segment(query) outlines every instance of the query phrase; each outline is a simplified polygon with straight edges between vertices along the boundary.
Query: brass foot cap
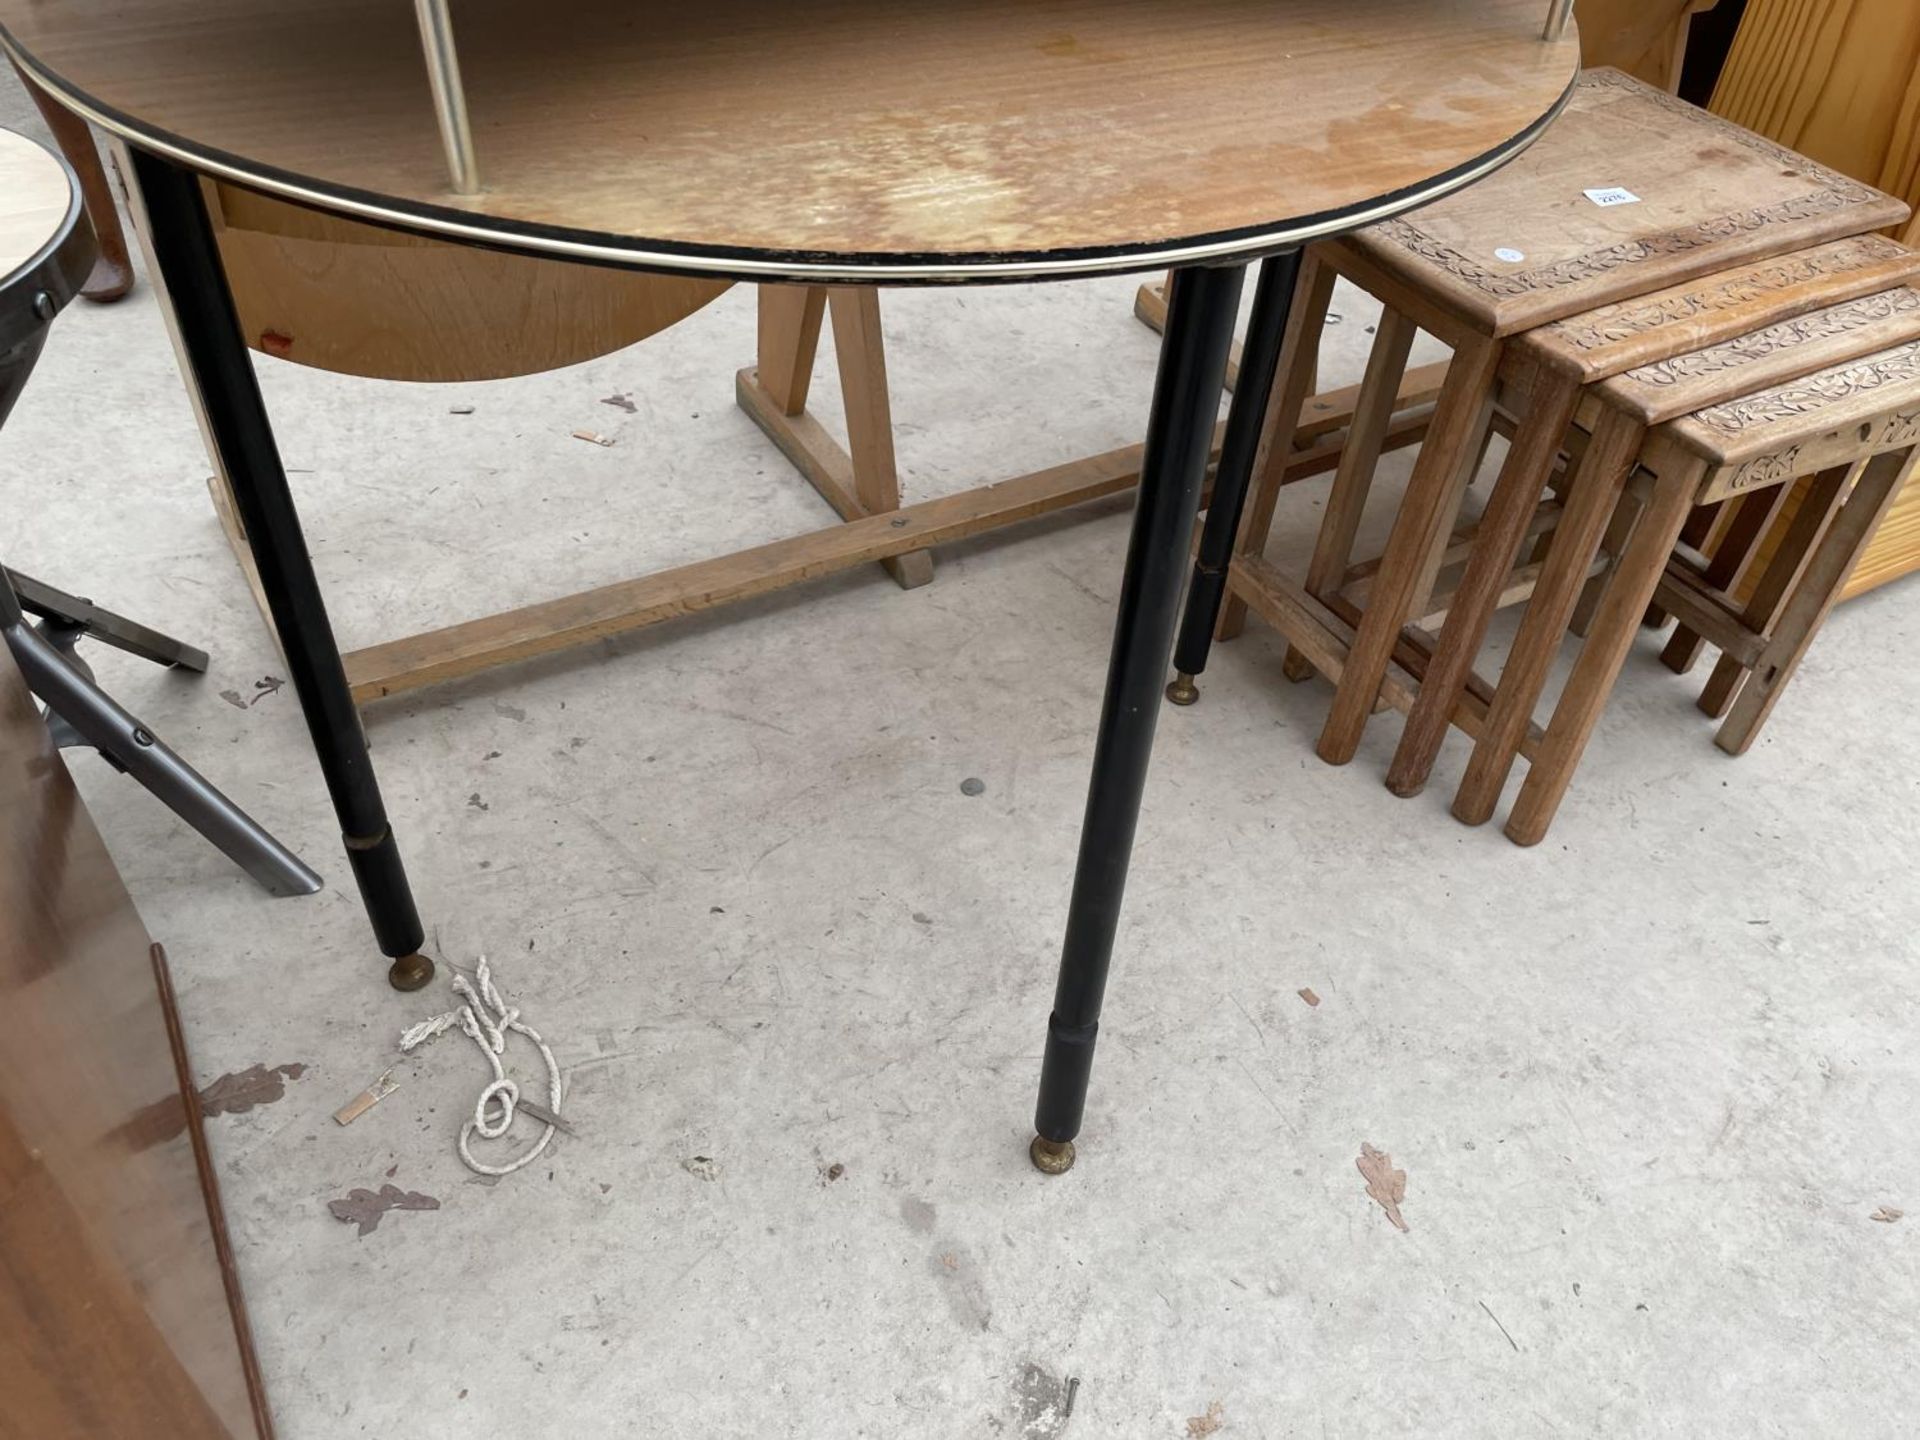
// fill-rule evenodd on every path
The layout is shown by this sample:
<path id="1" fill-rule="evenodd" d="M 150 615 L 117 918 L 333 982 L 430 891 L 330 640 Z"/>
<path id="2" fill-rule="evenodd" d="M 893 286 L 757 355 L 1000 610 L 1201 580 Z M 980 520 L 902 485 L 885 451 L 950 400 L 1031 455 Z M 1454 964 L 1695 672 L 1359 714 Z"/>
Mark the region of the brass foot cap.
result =
<path id="1" fill-rule="evenodd" d="M 1166 697 L 1171 703 L 1181 706 L 1189 706 L 1195 703 L 1199 697 L 1199 693 L 1194 683 L 1194 676 L 1180 671 L 1175 680 L 1166 687 Z"/>
<path id="2" fill-rule="evenodd" d="M 433 961 L 419 952 L 394 959 L 389 971 L 389 981 L 392 988 L 405 992 L 418 991 L 428 985 L 434 977 L 435 969 Z"/>
<path id="3" fill-rule="evenodd" d="M 1030 1158 L 1034 1166 L 1043 1173 L 1051 1175 L 1062 1175 L 1072 1168 L 1076 1158 L 1075 1147 L 1071 1141 L 1053 1142 L 1036 1135 L 1030 1146 Z"/>

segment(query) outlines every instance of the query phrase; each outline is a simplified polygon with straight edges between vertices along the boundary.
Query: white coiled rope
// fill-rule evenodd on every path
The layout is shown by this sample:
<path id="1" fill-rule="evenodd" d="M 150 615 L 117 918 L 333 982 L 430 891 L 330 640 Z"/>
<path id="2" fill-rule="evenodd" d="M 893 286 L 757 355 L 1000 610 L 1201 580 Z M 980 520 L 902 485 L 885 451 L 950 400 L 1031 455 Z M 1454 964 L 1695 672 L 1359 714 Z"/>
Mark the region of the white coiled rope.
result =
<path id="1" fill-rule="evenodd" d="M 457 971 L 451 986 L 464 1003 L 459 1007 L 411 1026 L 400 1036 L 400 1049 L 406 1054 L 457 1025 L 475 1042 L 487 1060 L 494 1077 L 478 1097 L 472 1118 L 463 1123 L 457 1148 L 464 1163 L 476 1173 L 496 1177 L 511 1174 L 536 1160 L 549 1144 L 557 1127 L 547 1122 L 537 1143 L 509 1162 L 498 1166 L 478 1160 L 471 1151 L 471 1139 L 476 1132 L 486 1141 L 505 1138 L 513 1123 L 519 1103 L 519 1087 L 505 1073 L 503 1057 L 507 1032 L 522 1034 L 537 1047 L 548 1073 L 548 1110 L 557 1117 L 562 1105 L 562 1078 L 555 1057 L 538 1032 L 520 1020 L 518 1008 L 508 1007 L 492 980 L 489 961 L 482 955 L 476 969 L 477 986 Z"/>

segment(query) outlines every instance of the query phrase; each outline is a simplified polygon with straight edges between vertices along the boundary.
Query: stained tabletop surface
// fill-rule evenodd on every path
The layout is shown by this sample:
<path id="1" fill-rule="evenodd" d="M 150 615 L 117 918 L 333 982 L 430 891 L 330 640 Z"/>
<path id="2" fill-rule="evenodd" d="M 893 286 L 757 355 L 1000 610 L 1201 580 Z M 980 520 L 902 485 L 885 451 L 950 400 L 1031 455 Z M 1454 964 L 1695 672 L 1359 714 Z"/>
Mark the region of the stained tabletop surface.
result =
<path id="1" fill-rule="evenodd" d="M 1091 273 L 1242 253 L 1373 219 L 1462 180 L 1522 147 L 1562 101 L 1578 67 L 1577 34 L 1543 42 L 1544 0 L 717 0 L 698 5 L 642 0 L 459 0 L 451 12 L 478 153 L 481 193 L 451 194 L 412 4 L 388 0 L 0 0 L 0 26 L 15 57 L 62 99 L 149 148 L 307 202 L 458 234 L 463 224 L 540 249 L 708 268 L 935 278 L 967 271 Z"/>
<path id="2" fill-rule="evenodd" d="M 23 136 L 0 128 L 0 289 L 60 235 L 75 197 L 66 170 L 47 150 Z"/>

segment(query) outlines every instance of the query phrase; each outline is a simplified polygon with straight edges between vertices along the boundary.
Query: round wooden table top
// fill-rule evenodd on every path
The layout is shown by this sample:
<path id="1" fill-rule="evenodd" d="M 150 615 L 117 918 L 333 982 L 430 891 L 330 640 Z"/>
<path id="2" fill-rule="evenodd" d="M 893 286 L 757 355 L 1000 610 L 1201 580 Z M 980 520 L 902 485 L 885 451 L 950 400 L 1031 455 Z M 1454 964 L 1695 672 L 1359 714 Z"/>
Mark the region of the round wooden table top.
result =
<path id="1" fill-rule="evenodd" d="M 1112 273 L 1258 255 L 1383 218 L 1464 185 L 1519 152 L 1558 111 L 1578 70 L 1578 35 L 1542 40 L 1548 0 L 708 0 L 698 5 L 647 0 L 458 0 L 451 13 L 479 163 L 480 194 L 451 193 L 412 4 L 397 0 L 0 0 L 0 41 L 57 98 L 140 146 L 289 199 L 378 221 L 545 253 L 749 279 L 981 280 Z"/>
<path id="2" fill-rule="evenodd" d="M 8 289 L 55 245 L 70 227 L 80 201 L 68 171 L 58 158 L 28 137 L 0 128 L 0 289 Z"/>
<path id="3" fill-rule="evenodd" d="M 43 325 L 77 293 L 94 259 L 91 235 L 83 225 L 79 189 L 65 163 L 33 140 L 0 128 L 0 356 Z"/>

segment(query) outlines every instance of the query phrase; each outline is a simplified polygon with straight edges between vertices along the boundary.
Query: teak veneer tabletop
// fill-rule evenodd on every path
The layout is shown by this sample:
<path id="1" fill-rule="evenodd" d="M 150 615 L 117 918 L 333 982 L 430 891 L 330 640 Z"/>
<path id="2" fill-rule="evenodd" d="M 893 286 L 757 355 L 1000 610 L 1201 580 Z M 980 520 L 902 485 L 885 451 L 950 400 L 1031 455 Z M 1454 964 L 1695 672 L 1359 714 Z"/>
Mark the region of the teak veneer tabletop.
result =
<path id="1" fill-rule="evenodd" d="M 0 129 L 0 288 L 38 259 L 51 243 L 67 229 L 66 220 L 79 201 L 66 169 L 50 152 L 23 136 Z"/>
<path id="2" fill-rule="evenodd" d="M 1394 214 L 1473 180 L 1526 146 L 1562 103 L 1578 67 L 1577 35 L 1542 43 L 1543 0 L 825 0 L 803 5 L 734 0 L 699 5 L 573 0 L 531 11 L 521 0 L 462 0 L 452 15 L 483 185 L 474 197 L 450 193 L 412 5 L 392 0 L 0 0 L 0 36 L 26 70 L 67 104 L 140 145 L 200 170 L 343 213 L 534 250 L 752 278 L 981 279 L 1112 272 L 1256 254 Z"/>

